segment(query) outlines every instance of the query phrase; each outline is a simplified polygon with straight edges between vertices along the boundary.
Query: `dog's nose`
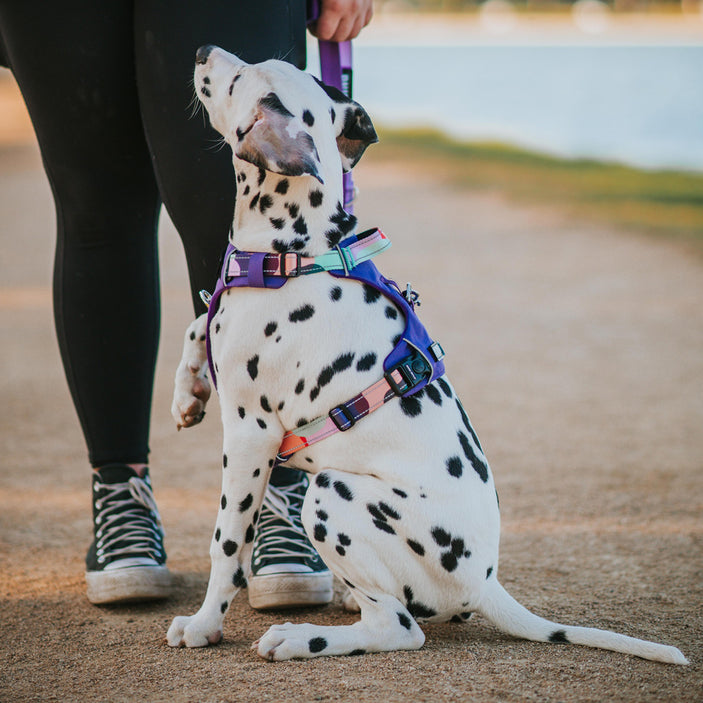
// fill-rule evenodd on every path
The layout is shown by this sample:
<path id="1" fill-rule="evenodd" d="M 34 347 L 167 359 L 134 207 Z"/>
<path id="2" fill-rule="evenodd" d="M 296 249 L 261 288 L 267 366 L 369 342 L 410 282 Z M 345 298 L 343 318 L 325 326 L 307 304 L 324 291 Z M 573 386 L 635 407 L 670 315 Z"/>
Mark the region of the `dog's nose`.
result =
<path id="1" fill-rule="evenodd" d="M 196 63 L 201 65 L 206 63 L 210 54 L 215 47 L 212 45 L 204 45 L 199 48 L 196 53 Z"/>

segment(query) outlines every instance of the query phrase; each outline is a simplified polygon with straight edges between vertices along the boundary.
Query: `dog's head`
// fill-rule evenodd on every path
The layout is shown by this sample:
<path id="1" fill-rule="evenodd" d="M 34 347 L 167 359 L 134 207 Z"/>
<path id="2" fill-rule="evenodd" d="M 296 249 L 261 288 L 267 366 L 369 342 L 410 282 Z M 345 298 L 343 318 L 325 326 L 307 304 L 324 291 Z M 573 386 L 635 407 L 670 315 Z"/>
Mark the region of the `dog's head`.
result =
<path id="1" fill-rule="evenodd" d="M 370 119 L 362 107 L 339 91 L 323 84 L 313 77 L 282 61 L 272 60 L 257 64 L 248 64 L 237 57 L 217 47 L 205 46 L 197 51 L 194 78 L 197 95 L 207 110 L 212 126 L 220 132 L 231 147 L 235 157 L 269 171 L 288 176 L 310 175 L 324 183 L 341 168 L 347 172 L 358 162 L 367 146 L 379 140 Z"/>

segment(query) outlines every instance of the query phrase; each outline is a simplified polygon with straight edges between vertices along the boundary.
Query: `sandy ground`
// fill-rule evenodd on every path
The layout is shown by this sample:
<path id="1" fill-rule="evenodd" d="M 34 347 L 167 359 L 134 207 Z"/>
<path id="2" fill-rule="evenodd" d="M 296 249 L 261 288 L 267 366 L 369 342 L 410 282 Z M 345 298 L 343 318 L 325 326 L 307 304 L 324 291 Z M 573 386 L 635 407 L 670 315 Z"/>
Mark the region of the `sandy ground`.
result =
<path id="1" fill-rule="evenodd" d="M 703 265 L 672 245 L 570 221 L 553 210 L 516 207 L 497 193 L 458 192 L 410 160 L 390 161 L 379 146 L 357 169 L 362 224 L 380 224 L 395 244 L 381 264 L 385 273 L 422 291 L 422 317 L 448 353 L 448 369 L 470 412 L 496 475 L 503 516 L 501 580 L 521 601 L 539 613 L 569 623 L 599 626 L 680 646 L 693 664 L 676 668 L 599 650 L 524 642 L 502 635 L 478 617 L 465 625 L 427 626 L 427 642 L 421 651 L 272 664 L 260 660 L 248 647 L 271 623 L 284 620 L 350 624 L 355 618 L 341 611 L 340 598 L 324 609 L 258 614 L 241 595 L 228 613 L 224 643 L 206 650 L 172 650 L 163 641 L 172 616 L 195 612 L 204 594 L 208 569 L 207 551 L 219 493 L 220 427 L 215 406 L 202 427 L 177 434 L 169 414 L 171 381 L 190 314 L 183 257 L 174 230 L 165 221 L 161 236 L 164 309 L 162 340 L 153 412 L 152 473 L 167 532 L 167 547 L 178 584 L 173 598 L 160 604 L 97 608 L 84 598 L 83 561 L 90 530 L 90 471 L 58 358 L 50 304 L 53 210 L 37 151 L 30 145 L 0 148 L 0 366 L 0 391 L 5 409 L 0 442 L 0 701 L 121 701 L 703 701 L 703 523 Z"/>

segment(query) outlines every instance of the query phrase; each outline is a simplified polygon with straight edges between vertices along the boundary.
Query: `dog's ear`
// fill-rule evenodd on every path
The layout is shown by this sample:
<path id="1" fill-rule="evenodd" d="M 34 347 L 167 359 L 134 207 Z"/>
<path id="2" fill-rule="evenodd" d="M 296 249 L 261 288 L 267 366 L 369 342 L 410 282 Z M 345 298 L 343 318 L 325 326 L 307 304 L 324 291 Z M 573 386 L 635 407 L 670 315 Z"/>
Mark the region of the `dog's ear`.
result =
<path id="1" fill-rule="evenodd" d="M 234 153 L 239 158 L 266 170 L 288 176 L 310 175 L 323 182 L 318 169 L 320 159 L 313 139 L 306 129 L 302 121 L 287 110 L 275 93 L 270 93 L 259 101 L 252 125 L 244 130 L 237 129 Z"/>
<path id="2" fill-rule="evenodd" d="M 334 122 L 340 129 L 337 138 L 337 144 L 342 160 L 343 171 L 350 171 L 360 159 L 367 147 L 371 144 L 378 142 L 378 137 L 371 120 L 368 114 L 361 105 L 350 99 L 338 89 L 316 80 L 318 84 L 335 103 L 332 109 Z"/>
<path id="3" fill-rule="evenodd" d="M 367 147 L 371 144 L 379 142 L 378 137 L 370 118 L 364 109 L 357 103 L 351 101 L 346 109 L 344 117 L 344 125 L 341 133 L 337 138 L 338 149 L 342 158 L 343 171 L 350 171 L 360 159 Z"/>

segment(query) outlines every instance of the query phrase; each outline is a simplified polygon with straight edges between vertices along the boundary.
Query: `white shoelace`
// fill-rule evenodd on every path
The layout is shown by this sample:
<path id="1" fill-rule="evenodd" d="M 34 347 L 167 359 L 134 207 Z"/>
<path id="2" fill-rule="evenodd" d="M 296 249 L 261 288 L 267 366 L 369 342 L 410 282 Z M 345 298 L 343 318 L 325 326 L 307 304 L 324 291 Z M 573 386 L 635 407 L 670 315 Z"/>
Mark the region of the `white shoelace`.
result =
<path id="1" fill-rule="evenodd" d="M 306 487 L 306 482 L 302 481 L 283 488 L 269 485 L 266 492 L 258 525 L 257 540 L 253 562 L 256 566 L 264 559 L 284 557 L 289 558 L 316 558 L 316 551 L 309 541 L 300 521 L 302 506 L 304 495 L 294 492 L 298 489 Z M 296 539 L 288 535 L 281 535 L 282 530 L 281 521 L 285 523 L 285 530 L 289 530 L 295 533 Z"/>
<path id="2" fill-rule="evenodd" d="M 96 534 L 97 540 L 96 544 L 98 563 L 105 563 L 107 552 L 111 557 L 118 556 L 126 557 L 137 554 L 143 556 L 145 552 L 152 555 L 155 560 L 162 555 L 160 541 L 163 529 L 159 512 L 151 489 L 145 481 L 138 477 L 131 477 L 127 483 L 103 484 L 96 480 L 94 487 L 95 492 L 108 491 L 95 502 L 98 512 L 96 523 L 99 527 Z M 156 523 L 156 531 L 150 516 L 146 516 L 143 509 L 150 511 Z M 117 499 L 117 495 L 129 491 L 130 498 Z M 123 543 L 120 548 L 115 548 L 116 543 Z"/>

